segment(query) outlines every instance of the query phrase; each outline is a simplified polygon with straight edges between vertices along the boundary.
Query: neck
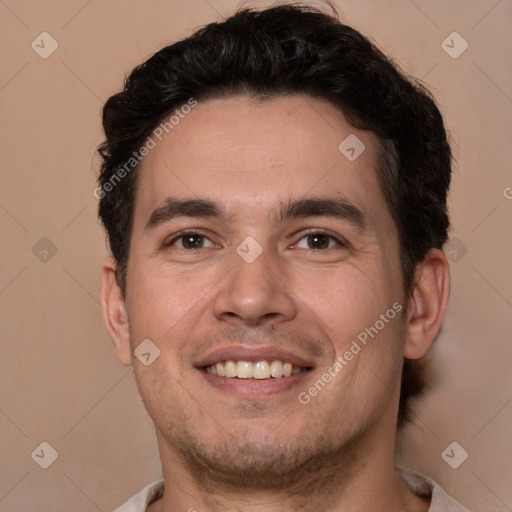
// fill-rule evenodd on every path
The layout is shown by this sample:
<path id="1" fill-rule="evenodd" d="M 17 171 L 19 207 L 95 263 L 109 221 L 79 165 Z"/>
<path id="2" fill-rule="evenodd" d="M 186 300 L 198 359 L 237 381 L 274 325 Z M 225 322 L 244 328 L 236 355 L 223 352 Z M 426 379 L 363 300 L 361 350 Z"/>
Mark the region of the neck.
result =
<path id="1" fill-rule="evenodd" d="M 276 485 L 271 486 L 266 482 L 259 483 L 243 475 L 220 475 L 190 459 L 186 460 L 157 432 L 166 489 L 163 499 L 151 511 L 172 512 L 176 510 L 219 512 L 294 512 L 298 510 L 306 512 L 342 512 L 346 511 L 359 512 L 370 510 L 394 510 L 404 512 L 428 512 L 429 503 L 413 494 L 394 469 L 394 438 L 387 443 L 377 437 L 373 443 L 371 439 L 359 439 L 340 453 L 331 453 L 316 460 L 310 460 L 303 471 L 295 471 L 289 475 L 282 475 Z"/>

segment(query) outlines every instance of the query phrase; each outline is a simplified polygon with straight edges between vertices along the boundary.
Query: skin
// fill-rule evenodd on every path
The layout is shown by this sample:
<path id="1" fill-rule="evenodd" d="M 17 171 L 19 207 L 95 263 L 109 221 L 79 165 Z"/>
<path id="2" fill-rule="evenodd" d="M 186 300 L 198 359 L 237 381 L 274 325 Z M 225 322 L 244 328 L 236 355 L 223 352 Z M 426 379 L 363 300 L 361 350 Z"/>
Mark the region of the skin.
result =
<path id="1" fill-rule="evenodd" d="M 298 95 L 258 103 L 246 96 L 200 102 L 145 158 L 142 164 L 136 201 L 125 298 L 115 280 L 116 261 L 109 256 L 103 264 L 101 298 L 108 330 L 122 364 L 133 365 L 141 397 L 155 424 L 167 493 L 149 510 L 169 512 L 193 508 L 203 511 L 428 511 L 429 501 L 414 496 L 394 469 L 397 412 L 402 360 L 424 357 L 438 332 L 449 295 L 449 266 L 442 251 L 432 250 L 418 267 L 412 296 L 404 298 L 397 231 L 376 178 L 376 141 L 372 134 L 354 129 L 337 109 L 323 101 Z M 310 361 L 312 368 L 289 389 L 270 394 L 257 393 L 249 397 L 214 386 L 195 365 L 203 354 L 226 345 L 285 348 Z M 407 314 L 393 318 L 306 406 L 300 403 L 297 395 L 312 386 L 365 328 L 372 326 L 394 303 L 407 304 Z M 279 221 L 275 217 L 281 205 L 299 198 L 344 198 L 364 213 L 364 229 L 347 219 L 324 216 L 310 216 Z M 224 207 L 226 218 L 177 217 L 151 229 L 143 229 L 155 208 L 163 205 L 168 196 L 179 199 L 208 199 Z M 367 146 L 364 152 L 352 163 L 338 149 L 339 143 L 353 133 Z M 146 367 L 132 353 L 144 339 L 149 339 L 160 349 L 160 356 Z M 235 250 L 248 235 L 256 240 L 263 251 L 253 263 L 246 263 Z M 200 248 L 191 248 L 176 238 L 182 230 L 194 230 L 205 238 L 193 238 Z M 318 231 L 324 231 L 333 238 L 314 239 Z"/>

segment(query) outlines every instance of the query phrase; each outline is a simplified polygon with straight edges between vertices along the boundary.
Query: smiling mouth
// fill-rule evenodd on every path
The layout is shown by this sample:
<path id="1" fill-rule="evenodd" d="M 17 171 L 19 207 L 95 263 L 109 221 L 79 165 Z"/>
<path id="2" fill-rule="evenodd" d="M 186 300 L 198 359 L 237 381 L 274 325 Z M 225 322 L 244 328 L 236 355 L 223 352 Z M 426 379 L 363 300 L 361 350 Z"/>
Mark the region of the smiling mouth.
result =
<path id="1" fill-rule="evenodd" d="M 214 364 L 202 367 L 207 373 L 221 377 L 229 378 L 248 379 L 256 379 L 261 380 L 275 378 L 286 378 L 302 374 L 311 369 L 310 367 L 303 367 L 294 365 L 289 362 L 278 360 L 261 360 L 256 362 L 227 360 L 228 361 L 220 361 Z"/>

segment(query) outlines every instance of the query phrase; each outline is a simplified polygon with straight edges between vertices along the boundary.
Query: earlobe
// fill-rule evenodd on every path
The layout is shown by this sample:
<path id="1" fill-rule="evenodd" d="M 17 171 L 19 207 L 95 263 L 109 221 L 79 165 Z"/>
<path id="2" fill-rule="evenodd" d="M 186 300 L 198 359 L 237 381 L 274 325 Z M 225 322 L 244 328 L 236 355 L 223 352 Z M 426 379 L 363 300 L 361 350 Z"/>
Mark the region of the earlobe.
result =
<path id="1" fill-rule="evenodd" d="M 117 282 L 116 275 L 116 269 L 117 265 L 116 260 L 110 256 L 104 260 L 102 267 L 101 293 L 100 298 L 103 311 L 103 315 L 107 330 L 110 337 L 116 348 L 120 362 L 127 366 L 132 364 L 129 334 L 129 328 L 128 317 L 122 292 Z"/>
<path id="2" fill-rule="evenodd" d="M 417 267 L 414 286 L 409 301 L 407 323 L 407 338 L 405 346 L 404 357 L 410 359 L 419 359 L 426 354 L 439 331 L 449 298 L 450 286 L 450 280 L 449 265 L 444 252 L 438 249 L 432 249 Z"/>

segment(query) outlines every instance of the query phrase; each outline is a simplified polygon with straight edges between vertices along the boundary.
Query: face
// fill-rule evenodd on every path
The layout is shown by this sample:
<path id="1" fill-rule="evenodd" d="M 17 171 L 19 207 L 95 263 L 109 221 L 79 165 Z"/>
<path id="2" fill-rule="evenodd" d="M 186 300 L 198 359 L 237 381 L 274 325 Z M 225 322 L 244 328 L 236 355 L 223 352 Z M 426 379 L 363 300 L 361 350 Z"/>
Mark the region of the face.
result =
<path id="1" fill-rule="evenodd" d="M 139 179 L 128 267 L 126 304 L 132 351 L 148 338 L 161 354 L 148 366 L 133 357 L 134 370 L 142 398 L 162 441 L 175 456 L 228 477 L 241 474 L 271 478 L 312 464 L 327 453 L 345 453 L 355 442 L 383 431 L 393 434 L 406 327 L 399 310 L 404 307 L 397 232 L 376 179 L 377 144 L 371 134 L 354 129 L 334 107 L 317 99 L 300 96 L 274 99 L 260 104 L 243 96 L 200 103 L 144 158 Z M 351 162 L 338 147 L 352 133 L 366 146 L 363 152 Z"/>

